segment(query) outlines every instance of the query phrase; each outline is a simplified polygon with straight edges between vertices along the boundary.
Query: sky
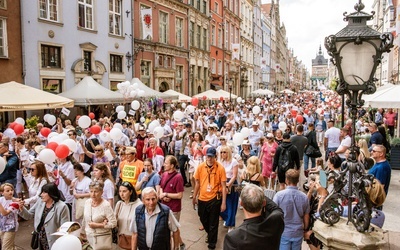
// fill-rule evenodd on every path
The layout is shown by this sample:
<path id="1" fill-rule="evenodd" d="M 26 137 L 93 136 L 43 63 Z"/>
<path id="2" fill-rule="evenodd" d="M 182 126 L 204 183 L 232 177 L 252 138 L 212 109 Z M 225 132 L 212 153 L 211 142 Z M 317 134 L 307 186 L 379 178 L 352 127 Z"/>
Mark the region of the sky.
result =
<path id="1" fill-rule="evenodd" d="M 285 25 L 288 42 L 288 47 L 294 49 L 294 55 L 305 64 L 307 68 L 311 73 L 311 60 L 315 58 L 318 52 L 320 44 L 325 58 L 330 59 L 324 47 L 324 37 L 335 34 L 347 25 L 347 22 L 343 21 L 343 13 L 346 12 L 350 13 L 355 12 L 354 6 L 359 0 L 279 0 L 280 6 L 280 11 L 281 23 Z M 373 0 L 363 0 L 365 7 L 363 11 L 367 13 L 371 13 L 372 9 Z M 263 3 L 270 3 L 272 0 L 262 0 Z"/>

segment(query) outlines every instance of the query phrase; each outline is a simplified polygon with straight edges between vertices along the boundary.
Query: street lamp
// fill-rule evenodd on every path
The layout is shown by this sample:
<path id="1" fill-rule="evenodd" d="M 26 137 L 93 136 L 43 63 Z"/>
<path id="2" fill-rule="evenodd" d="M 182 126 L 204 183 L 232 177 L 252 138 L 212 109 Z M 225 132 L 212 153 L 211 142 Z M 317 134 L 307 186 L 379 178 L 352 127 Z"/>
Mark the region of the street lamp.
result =
<path id="1" fill-rule="evenodd" d="M 336 66 L 339 74 L 339 83 L 336 90 L 338 94 L 347 96 L 346 104 L 350 109 L 352 122 L 353 120 L 352 128 L 350 154 L 344 163 L 345 169 L 341 173 L 334 176 L 335 180 L 335 185 L 334 189 L 328 196 L 321 207 L 320 213 L 322 221 L 331 225 L 337 223 L 340 218 L 340 213 L 343 209 L 338 200 L 341 198 L 347 198 L 348 202 L 348 221 L 352 222 L 358 232 L 364 232 L 368 230 L 370 224 L 372 207 L 369 197 L 365 190 L 365 186 L 370 185 L 373 177 L 362 173 L 363 168 L 357 159 L 355 137 L 355 122 L 357 115 L 357 108 L 362 106 L 365 101 L 361 99 L 363 94 L 373 94 L 376 90 L 375 81 L 378 80 L 374 77 L 377 66 L 380 64 L 383 53 L 388 52 L 393 45 L 393 37 L 391 33 L 386 33 L 382 34 L 367 26 L 367 21 L 373 19 L 374 13 L 368 14 L 362 11 L 365 7 L 361 0 L 355 6 L 356 11 L 350 14 L 344 13 L 344 20 L 348 22 L 347 26 L 340 31 L 335 35 L 331 35 L 325 38 L 325 46 L 331 58 L 332 63 Z M 341 194 L 347 185 L 348 190 L 345 195 Z M 351 204 L 357 199 L 358 202 L 353 209 Z"/>
<path id="2" fill-rule="evenodd" d="M 232 78 L 229 78 L 228 82 L 229 94 L 230 105 L 232 105 L 232 96 L 231 98 L 232 92 L 233 82 L 234 82 Z"/>
<path id="3" fill-rule="evenodd" d="M 126 59 L 126 63 L 128 71 L 129 71 L 130 67 L 131 67 L 135 64 L 137 57 L 139 53 L 140 52 L 144 53 L 144 48 L 141 46 L 140 46 L 135 49 L 134 50 L 132 55 L 129 50 L 125 55 Z M 142 66 L 143 66 L 141 62 L 141 70 L 143 70 Z M 142 56 L 143 58 L 143 53 Z"/>

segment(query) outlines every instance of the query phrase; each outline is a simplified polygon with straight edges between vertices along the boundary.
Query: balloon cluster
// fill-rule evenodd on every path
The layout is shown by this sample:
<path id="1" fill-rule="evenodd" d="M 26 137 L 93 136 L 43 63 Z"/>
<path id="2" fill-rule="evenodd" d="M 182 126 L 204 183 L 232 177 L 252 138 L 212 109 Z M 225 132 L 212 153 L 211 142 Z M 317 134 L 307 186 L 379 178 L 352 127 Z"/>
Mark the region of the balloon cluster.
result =
<path id="1" fill-rule="evenodd" d="M 138 82 L 134 82 L 132 83 L 128 81 L 126 81 L 117 84 L 117 88 L 120 94 L 121 93 L 124 97 L 125 98 L 139 98 L 144 96 L 145 92 L 144 90 L 139 89 L 139 85 Z"/>

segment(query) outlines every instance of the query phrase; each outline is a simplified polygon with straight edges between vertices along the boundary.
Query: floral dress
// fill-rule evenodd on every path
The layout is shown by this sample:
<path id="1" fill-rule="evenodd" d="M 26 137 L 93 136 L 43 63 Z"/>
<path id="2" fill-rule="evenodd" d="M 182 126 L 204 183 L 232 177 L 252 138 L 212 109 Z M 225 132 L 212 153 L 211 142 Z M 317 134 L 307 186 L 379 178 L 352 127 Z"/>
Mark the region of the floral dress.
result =
<path id="1" fill-rule="evenodd" d="M 44 250 L 50 250 L 48 242 L 44 225 L 44 223 L 41 223 L 38 225 L 42 227 L 38 228 L 39 236 L 39 241 L 40 245 L 39 249 Z M 41 221 L 44 221 L 47 215 L 54 206 L 54 202 L 50 208 L 48 208 L 45 206 L 42 214 Z"/>
<path id="2" fill-rule="evenodd" d="M 275 141 L 272 145 L 268 143 L 264 143 L 264 144 L 262 147 L 263 156 L 261 160 L 262 164 L 262 173 L 263 177 L 265 177 L 269 178 L 272 172 L 272 170 L 274 155 L 278 146 L 278 145 Z"/>

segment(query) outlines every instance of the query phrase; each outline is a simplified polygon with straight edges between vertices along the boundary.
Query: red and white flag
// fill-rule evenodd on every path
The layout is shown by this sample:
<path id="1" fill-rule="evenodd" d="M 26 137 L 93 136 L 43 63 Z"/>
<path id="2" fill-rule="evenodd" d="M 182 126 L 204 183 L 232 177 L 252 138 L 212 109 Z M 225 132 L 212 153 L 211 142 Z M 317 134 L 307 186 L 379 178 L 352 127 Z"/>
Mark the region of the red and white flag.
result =
<path id="1" fill-rule="evenodd" d="M 151 8 L 141 9 L 142 32 L 143 30 L 143 39 L 147 39 L 150 35 L 150 38 L 153 38 L 153 34 L 152 23 L 153 22 L 152 17 L 152 10 Z"/>
<path id="2" fill-rule="evenodd" d="M 237 43 L 237 44 L 232 43 L 232 60 L 236 59 L 240 59 L 240 44 Z"/>

